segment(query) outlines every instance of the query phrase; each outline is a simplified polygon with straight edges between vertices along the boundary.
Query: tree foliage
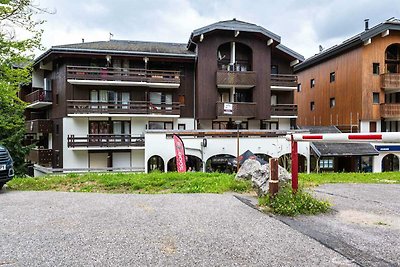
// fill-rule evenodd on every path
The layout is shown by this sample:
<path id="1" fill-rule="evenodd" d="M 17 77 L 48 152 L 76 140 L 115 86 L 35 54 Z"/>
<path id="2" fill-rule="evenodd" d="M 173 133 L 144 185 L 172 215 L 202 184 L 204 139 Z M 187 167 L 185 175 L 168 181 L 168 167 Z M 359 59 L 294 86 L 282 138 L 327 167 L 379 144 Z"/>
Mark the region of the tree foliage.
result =
<path id="1" fill-rule="evenodd" d="M 43 21 L 34 19 L 35 15 L 44 11 L 33 4 L 33 0 L 0 0 L 0 144 L 4 145 L 9 149 L 14 161 L 17 172 L 23 171 L 24 159 L 25 155 L 29 152 L 29 148 L 22 146 L 22 141 L 25 133 L 24 116 L 25 103 L 18 98 L 17 94 L 21 85 L 30 83 L 31 77 L 31 66 L 35 49 L 41 49 L 40 44 L 42 32 L 39 26 Z M 20 37 L 25 35 L 25 38 Z"/>

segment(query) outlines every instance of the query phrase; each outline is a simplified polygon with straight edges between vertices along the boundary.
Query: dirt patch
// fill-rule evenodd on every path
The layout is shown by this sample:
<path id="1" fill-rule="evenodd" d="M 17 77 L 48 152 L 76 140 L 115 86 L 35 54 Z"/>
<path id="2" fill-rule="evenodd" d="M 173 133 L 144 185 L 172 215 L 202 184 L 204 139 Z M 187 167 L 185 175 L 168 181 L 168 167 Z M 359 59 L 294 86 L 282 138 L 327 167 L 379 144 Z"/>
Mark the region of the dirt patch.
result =
<path id="1" fill-rule="evenodd" d="M 391 228 L 392 229 L 400 230 L 400 218 L 390 215 L 371 213 L 362 211 L 352 210 L 343 210 L 338 212 L 337 217 L 342 221 L 349 223 L 357 224 L 366 226 L 375 227 Z"/>

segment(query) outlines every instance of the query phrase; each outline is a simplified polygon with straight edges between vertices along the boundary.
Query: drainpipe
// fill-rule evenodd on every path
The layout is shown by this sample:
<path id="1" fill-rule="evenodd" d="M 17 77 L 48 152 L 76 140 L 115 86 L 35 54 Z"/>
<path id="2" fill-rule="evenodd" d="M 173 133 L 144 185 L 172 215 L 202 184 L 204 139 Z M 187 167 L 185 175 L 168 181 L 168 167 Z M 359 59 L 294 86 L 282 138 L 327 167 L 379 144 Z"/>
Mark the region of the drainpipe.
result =
<path id="1" fill-rule="evenodd" d="M 197 130 L 196 113 L 196 71 L 197 67 L 198 53 L 198 44 L 190 40 L 190 43 L 194 44 L 196 48 L 195 49 L 196 54 L 195 59 L 194 67 L 193 72 L 194 70 L 193 92 L 193 99 L 194 103 L 193 106 L 194 126 L 194 130 Z"/>

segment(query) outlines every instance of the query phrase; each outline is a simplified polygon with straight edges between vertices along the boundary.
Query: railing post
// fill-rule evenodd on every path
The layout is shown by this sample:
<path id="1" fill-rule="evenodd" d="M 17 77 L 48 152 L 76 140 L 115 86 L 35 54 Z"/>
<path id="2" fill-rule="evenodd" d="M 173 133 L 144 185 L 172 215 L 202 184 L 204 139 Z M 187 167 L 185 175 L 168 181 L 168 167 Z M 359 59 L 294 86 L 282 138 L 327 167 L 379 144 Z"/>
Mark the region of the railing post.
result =
<path id="1" fill-rule="evenodd" d="M 270 158 L 269 161 L 270 172 L 269 183 L 269 192 L 270 198 L 274 198 L 277 193 L 278 193 L 279 189 L 279 180 L 278 163 L 278 159 L 276 158 Z"/>

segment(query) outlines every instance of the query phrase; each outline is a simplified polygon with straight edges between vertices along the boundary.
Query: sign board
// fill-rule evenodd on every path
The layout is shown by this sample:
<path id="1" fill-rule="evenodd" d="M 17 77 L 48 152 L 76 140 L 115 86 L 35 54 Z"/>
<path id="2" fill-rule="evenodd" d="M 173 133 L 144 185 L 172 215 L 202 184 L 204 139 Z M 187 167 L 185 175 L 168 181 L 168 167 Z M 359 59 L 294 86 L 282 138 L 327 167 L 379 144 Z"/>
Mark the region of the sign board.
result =
<path id="1" fill-rule="evenodd" d="M 224 114 L 231 115 L 232 115 L 233 111 L 233 104 L 231 103 L 224 103 Z"/>
<path id="2" fill-rule="evenodd" d="M 375 146 L 376 150 L 377 150 L 381 152 L 391 151 L 392 152 L 399 152 L 400 150 L 400 145 L 377 145 Z"/>

